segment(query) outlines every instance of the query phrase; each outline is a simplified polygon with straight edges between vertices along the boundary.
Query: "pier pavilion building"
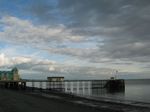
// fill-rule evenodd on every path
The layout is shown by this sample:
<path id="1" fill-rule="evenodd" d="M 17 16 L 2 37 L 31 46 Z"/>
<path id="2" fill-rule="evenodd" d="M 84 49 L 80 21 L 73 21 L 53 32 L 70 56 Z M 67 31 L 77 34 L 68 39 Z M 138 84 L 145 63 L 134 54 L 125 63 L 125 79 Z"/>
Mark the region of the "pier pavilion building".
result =
<path id="1" fill-rule="evenodd" d="M 19 72 L 17 68 L 16 67 L 11 70 L 9 71 L 0 71 L 0 80 L 2 81 L 6 81 L 4 80 L 9 81 L 10 80 L 15 81 L 20 80 Z"/>

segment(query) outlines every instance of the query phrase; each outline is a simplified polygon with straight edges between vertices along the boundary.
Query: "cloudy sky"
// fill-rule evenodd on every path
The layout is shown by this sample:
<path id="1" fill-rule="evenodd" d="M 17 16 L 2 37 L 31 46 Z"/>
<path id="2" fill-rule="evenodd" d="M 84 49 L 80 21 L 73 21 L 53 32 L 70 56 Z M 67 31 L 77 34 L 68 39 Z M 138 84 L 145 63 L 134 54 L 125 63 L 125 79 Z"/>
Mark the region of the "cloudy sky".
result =
<path id="1" fill-rule="evenodd" d="M 118 71 L 117 76 L 119 78 L 150 78 L 150 12 L 150 0 L 0 0 L 0 69 L 10 69 L 15 66 L 19 68 L 22 78 L 30 78 L 34 79 L 37 78 L 46 79 L 47 76 L 65 76 L 66 79 L 105 79 L 115 75 L 116 71 Z"/>

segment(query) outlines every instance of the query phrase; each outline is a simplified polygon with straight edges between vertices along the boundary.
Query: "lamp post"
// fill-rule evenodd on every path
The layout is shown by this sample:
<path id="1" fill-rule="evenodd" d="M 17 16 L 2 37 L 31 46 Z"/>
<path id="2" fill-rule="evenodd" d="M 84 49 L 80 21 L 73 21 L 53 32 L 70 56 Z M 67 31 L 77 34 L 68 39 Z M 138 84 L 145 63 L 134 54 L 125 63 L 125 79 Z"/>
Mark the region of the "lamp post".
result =
<path id="1" fill-rule="evenodd" d="M 117 79 L 118 70 L 116 70 L 115 73 L 115 79 Z"/>

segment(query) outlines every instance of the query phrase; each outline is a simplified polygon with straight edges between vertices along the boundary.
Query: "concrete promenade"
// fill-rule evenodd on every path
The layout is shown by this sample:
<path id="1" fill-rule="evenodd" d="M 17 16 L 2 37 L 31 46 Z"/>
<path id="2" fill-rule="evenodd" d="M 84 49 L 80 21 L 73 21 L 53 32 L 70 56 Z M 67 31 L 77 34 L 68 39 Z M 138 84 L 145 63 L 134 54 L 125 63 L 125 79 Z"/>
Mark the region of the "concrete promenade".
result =
<path id="1" fill-rule="evenodd" d="M 28 94 L 16 91 L 9 90 L 5 89 L 0 89 L 0 112 L 100 112 L 100 111 L 86 106 L 82 106 L 73 104 L 68 102 L 64 102 L 63 100 L 58 100 L 47 98 L 40 97 L 35 95 L 28 95 Z"/>
<path id="2" fill-rule="evenodd" d="M 150 110 L 150 108 L 140 108 L 132 106 L 115 104 L 106 102 L 100 102 L 88 101 L 87 99 L 75 97 L 70 97 L 54 94 L 41 93 L 37 92 L 21 91 L 17 91 L 4 89 L 0 89 L 0 112 L 149 112 Z"/>

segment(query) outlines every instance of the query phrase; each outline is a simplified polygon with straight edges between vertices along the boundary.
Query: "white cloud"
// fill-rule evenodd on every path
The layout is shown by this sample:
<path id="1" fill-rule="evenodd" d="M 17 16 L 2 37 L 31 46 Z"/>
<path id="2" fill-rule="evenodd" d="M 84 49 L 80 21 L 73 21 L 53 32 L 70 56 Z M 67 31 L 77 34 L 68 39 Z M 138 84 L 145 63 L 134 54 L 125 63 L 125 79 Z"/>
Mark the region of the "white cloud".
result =
<path id="1" fill-rule="evenodd" d="M 54 66 L 50 66 L 49 69 L 49 71 L 55 71 L 55 67 Z"/>
<path id="2" fill-rule="evenodd" d="M 13 56 L 12 61 L 14 64 L 27 63 L 32 61 L 32 59 L 28 57 L 14 57 Z"/>
<path id="3" fill-rule="evenodd" d="M 1 53 L 0 56 L 0 67 L 7 66 L 12 66 L 17 64 L 26 63 L 30 62 L 31 60 L 31 58 L 25 57 L 9 57 L 7 56 L 3 53 Z"/>
<path id="4" fill-rule="evenodd" d="M 57 62 L 46 59 L 40 59 L 36 58 L 19 56 L 20 57 L 9 57 L 7 56 L 3 53 L 1 53 L 0 56 L 0 68 L 7 68 L 11 69 L 16 66 L 20 71 L 21 77 L 24 78 L 39 78 L 46 79 L 47 76 L 63 76 L 67 79 L 98 79 L 96 78 L 103 79 L 107 79 L 112 76 L 114 76 L 116 69 L 122 72 L 129 72 L 136 71 L 140 72 L 141 71 L 140 68 L 130 65 L 132 66 L 119 66 L 121 65 L 116 66 L 110 65 L 105 68 L 103 67 L 98 67 L 92 66 L 87 64 L 87 65 L 82 66 L 82 64 L 80 65 L 67 63 L 61 64 Z M 127 70 L 124 69 L 127 68 Z M 114 69 L 111 69 L 112 68 Z"/>
<path id="5" fill-rule="evenodd" d="M 113 74 L 111 74 L 114 70 L 115 69 L 103 68 L 97 68 L 88 66 L 70 65 L 57 63 L 53 61 L 45 59 L 37 59 L 29 57 L 20 57 L 22 56 L 16 57 L 9 57 L 2 53 L 1 55 L 0 53 L 0 68 L 5 68 L 11 69 L 16 66 L 20 71 L 21 76 L 27 78 L 36 78 L 36 76 L 40 76 L 44 78 L 51 75 L 56 76 L 54 75 L 61 76 L 59 75 L 64 76 L 68 79 L 69 78 L 81 79 L 80 78 L 86 79 L 90 77 L 92 78 L 96 78 L 97 77 L 102 78 L 106 77 L 108 78 Z"/>
<path id="6" fill-rule="evenodd" d="M 9 64 L 9 59 L 6 57 L 5 56 L 2 52 L 0 55 L 0 66 L 3 66 Z"/>
<path id="7" fill-rule="evenodd" d="M 0 21 L 0 23 L 4 25 L 2 25 L 3 31 L 0 32 L 0 39 L 4 41 L 16 44 L 24 44 L 35 45 L 31 47 L 37 46 L 40 47 L 43 45 L 47 45 L 49 46 L 51 42 L 59 42 L 70 41 L 75 42 L 82 41 L 82 38 L 84 37 L 77 35 L 72 35 L 71 30 L 67 29 L 66 29 L 64 25 L 59 25 L 56 27 L 51 27 L 44 25 L 36 25 L 32 24 L 32 22 L 27 20 L 23 20 L 16 17 L 8 16 L 4 16 Z"/>

